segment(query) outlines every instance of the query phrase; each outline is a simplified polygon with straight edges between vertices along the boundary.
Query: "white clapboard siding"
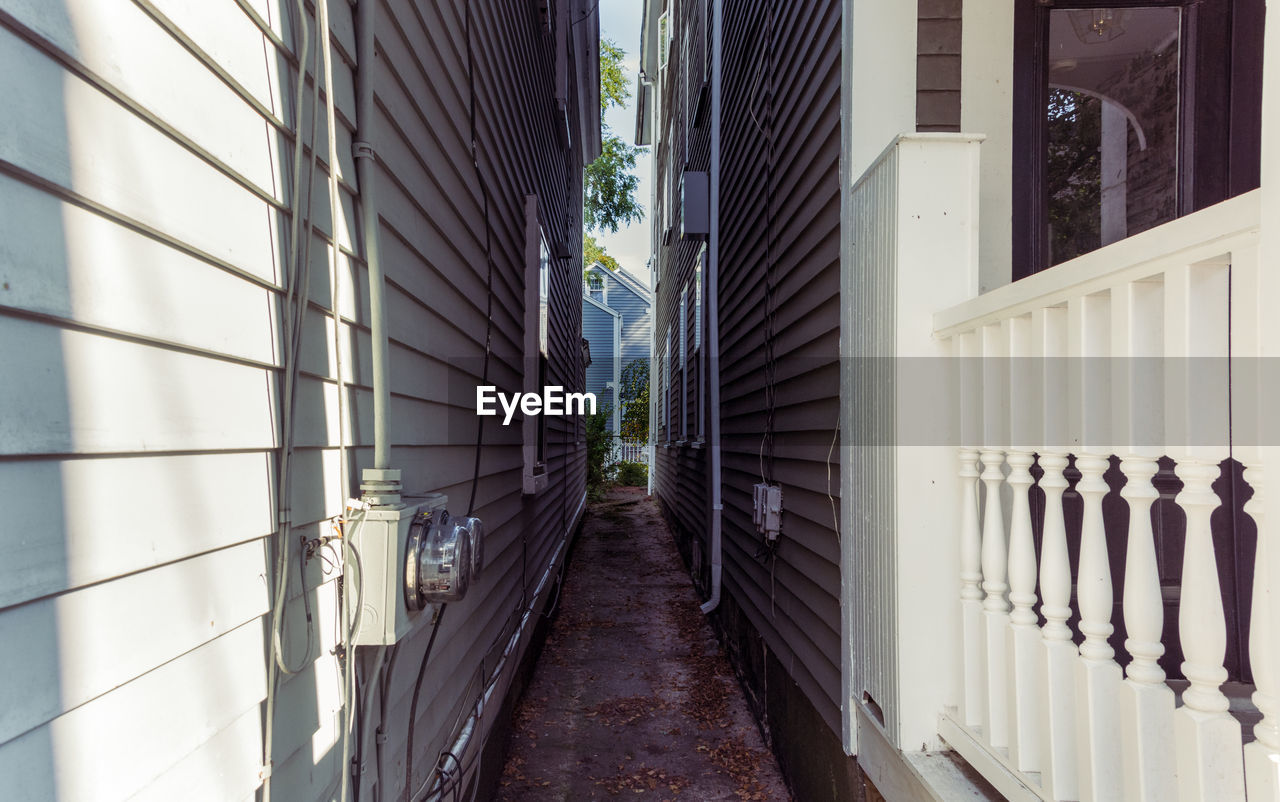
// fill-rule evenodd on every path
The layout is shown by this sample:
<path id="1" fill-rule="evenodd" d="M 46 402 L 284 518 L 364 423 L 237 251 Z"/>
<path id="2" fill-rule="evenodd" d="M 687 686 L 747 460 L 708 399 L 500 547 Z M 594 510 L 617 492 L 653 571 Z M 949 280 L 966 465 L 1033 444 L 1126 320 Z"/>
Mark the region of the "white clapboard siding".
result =
<path id="1" fill-rule="evenodd" d="M 130 798 L 130 802 L 172 802 L 179 799 L 185 802 L 224 802 L 253 799 L 260 784 L 259 776 L 255 768 L 262 754 L 261 712 L 254 706 L 207 741 L 202 747 L 174 765 Z"/>
<path id="2" fill-rule="evenodd" d="M 278 231 L 277 214 L 257 197 L 81 79 L 69 75 L 58 64 L 5 29 L 0 32 L 0 92 L 7 100 L 4 131 L 0 139 L 0 158 L 127 217 L 157 229 L 270 282 L 276 279 L 274 232 Z"/>
<path id="3" fill-rule="evenodd" d="M 92 699 L 173 658 L 264 614 L 268 610 L 267 561 L 260 541 L 245 544 L 14 608 L 0 617 L 0 642 L 24 645 L 0 653 L 0 739 L 0 744 Z M 43 681 L 56 676 L 57 684 Z"/>
<path id="4" fill-rule="evenodd" d="M 17 800 L 80 799 L 110 800 L 127 798 L 260 703 L 267 691 L 263 655 L 264 631 L 260 621 L 253 621 L 163 665 L 116 690 L 79 707 L 0 747 L 0 798 Z"/>
<path id="5" fill-rule="evenodd" d="M 272 371 L 49 325 L 42 322 L 0 317 L 0 375 L 27 377 L 25 381 L 0 384 L 0 440 L 9 454 L 103 453 L 268 448 L 275 446 Z"/>
<path id="6" fill-rule="evenodd" d="M 0 256 L 0 375 L 22 380 L 0 383 L 0 497 L 15 499 L 0 530 L 0 636 L 18 647 L 0 657 L 0 799 L 253 799 L 261 784 L 269 593 L 281 438 L 282 347 L 295 121 L 311 142 L 311 85 L 295 109 L 298 44 L 293 0 L 0 0 Z M 485 228 L 468 146 L 461 8 L 379 3 L 378 111 L 366 136 L 378 146 L 391 339 L 393 457 L 411 494 L 444 489 L 460 514 L 471 491 L 474 425 L 467 389 L 478 380 L 486 325 Z M 341 776 L 342 676 L 337 658 L 339 556 L 309 561 L 299 582 L 296 537 L 324 534 L 373 456 L 368 273 L 359 255 L 353 141 L 355 28 L 350 4 L 330 1 L 341 214 L 331 221 L 328 179 L 329 144 L 322 106 L 315 131 L 308 298 L 297 393 L 284 654 L 297 673 L 279 680 L 271 754 L 274 799 L 308 802 L 331 797 Z M 420 705 L 415 742 L 417 779 L 427 776 L 496 662 L 523 591 L 537 585 L 582 493 L 581 450 L 551 431 L 553 486 L 536 498 L 521 496 L 520 428 L 487 425 L 476 507 L 491 534 L 488 570 L 440 634 Z M 532 32 L 525 19 L 488 16 L 476 29 L 480 139 L 490 186 L 495 273 L 490 381 L 510 390 L 521 379 L 524 194 L 540 192 L 548 232 L 577 226 L 573 156 L 566 161 L 547 120 L 525 110 L 551 108 L 552 90 L 539 66 L 551 63 L 551 41 Z M 402 789 L 411 685 L 430 630 L 412 633 L 394 679 L 388 770 Z M 573 373 L 577 352 L 578 276 L 571 269 L 553 280 L 553 371 Z M 339 322 L 334 321 L 331 233 L 337 244 Z M 314 74 L 318 42 L 313 35 L 304 70 Z M 304 662 L 309 607 L 315 643 Z M 348 384 L 339 420 L 339 368 Z M 338 444 L 348 446 L 344 488 Z"/>
<path id="7" fill-rule="evenodd" d="M 200 63 L 183 45 L 155 24 L 138 5 L 107 0 L 77 3 L 73 13 L 61 4 L 41 0 L 26 0 L 10 10 L 18 21 L 66 57 L 199 146 L 264 190 L 270 191 L 276 178 L 267 150 L 262 147 L 265 122 L 253 107 Z M 174 92 L 174 85 L 184 86 L 183 91 Z"/>
<path id="8" fill-rule="evenodd" d="M 0 293 L 1 305 L 167 343 L 216 352 L 237 359 L 272 365 L 278 358 L 274 322 L 280 318 L 278 294 L 76 205 L 0 174 L 0 195 L 5 213 L 0 214 L 0 270 L 8 287 Z M 49 221 L 58 221 L 57 229 L 52 230 Z M 236 325 L 228 324 L 233 312 Z"/>
<path id="9" fill-rule="evenodd" d="M 96 459 L 0 461 L 0 498 L 32 500 L 37 503 L 9 505 L 0 532 L 0 608 L 265 536 L 273 528 L 269 455 L 261 453 L 218 454 Z"/>

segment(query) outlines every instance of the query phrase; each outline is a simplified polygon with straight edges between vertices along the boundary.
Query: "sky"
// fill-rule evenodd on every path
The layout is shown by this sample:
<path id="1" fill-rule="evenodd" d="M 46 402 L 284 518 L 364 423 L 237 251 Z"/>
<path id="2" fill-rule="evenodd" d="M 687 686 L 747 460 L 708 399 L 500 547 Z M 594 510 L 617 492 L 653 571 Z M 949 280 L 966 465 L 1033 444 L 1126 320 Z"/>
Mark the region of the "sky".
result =
<path id="1" fill-rule="evenodd" d="M 600 37 L 611 39 L 625 51 L 626 55 L 623 65 L 631 96 L 626 109 L 611 108 L 605 115 L 605 123 L 627 143 L 634 144 L 636 116 L 635 92 L 639 63 L 642 5 L 641 0 L 599 0 Z M 637 158 L 635 171 L 640 180 L 636 196 L 647 213 L 642 222 L 619 228 L 615 234 L 606 230 L 594 232 L 596 238 L 610 255 L 617 259 L 624 270 L 637 277 L 647 287 L 649 279 L 646 263 L 650 255 L 650 229 L 651 157 L 647 151 Z"/>

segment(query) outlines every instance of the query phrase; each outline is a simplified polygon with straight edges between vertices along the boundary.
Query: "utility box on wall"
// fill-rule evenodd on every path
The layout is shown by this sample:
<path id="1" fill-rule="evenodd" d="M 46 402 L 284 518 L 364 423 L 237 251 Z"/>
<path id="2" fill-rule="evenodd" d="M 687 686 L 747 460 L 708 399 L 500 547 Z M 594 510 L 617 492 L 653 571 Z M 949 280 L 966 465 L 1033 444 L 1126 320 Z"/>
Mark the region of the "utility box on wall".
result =
<path id="1" fill-rule="evenodd" d="M 696 171 L 686 170 L 681 175 L 681 238 L 699 238 L 709 236 L 709 220 L 710 216 L 709 195 L 709 174 L 705 171 Z"/>

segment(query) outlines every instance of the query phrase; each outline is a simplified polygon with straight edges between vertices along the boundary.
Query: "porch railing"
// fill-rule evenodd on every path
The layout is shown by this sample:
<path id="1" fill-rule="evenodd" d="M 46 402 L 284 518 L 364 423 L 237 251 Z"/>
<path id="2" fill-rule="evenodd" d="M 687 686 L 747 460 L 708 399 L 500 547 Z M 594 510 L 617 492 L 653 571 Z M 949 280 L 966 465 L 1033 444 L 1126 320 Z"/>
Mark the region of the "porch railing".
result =
<path id="1" fill-rule="evenodd" d="M 616 438 L 613 456 L 614 462 L 631 462 L 647 464 L 648 460 L 648 447 L 646 443 L 629 441 L 621 438 Z"/>
<path id="2" fill-rule="evenodd" d="M 1264 367 L 1277 344 L 1267 277 L 1258 261 L 1259 199 L 1254 191 L 934 314 L 935 337 L 948 343 L 958 372 L 960 437 L 954 536 L 959 542 L 960 699 L 940 720 L 940 735 L 1011 798 L 1055 800 L 1280 800 L 1280 552 L 1275 517 L 1265 518 L 1263 463 L 1275 464 L 1266 428 L 1280 406 Z M 1232 575 L 1237 552 L 1216 548 L 1211 520 L 1221 503 L 1213 487 L 1228 456 L 1241 463 L 1253 496 L 1244 509 L 1258 528 L 1251 589 L 1241 593 L 1253 682 L 1251 696 L 1230 700 L 1223 690 L 1229 634 L 1219 574 Z M 1161 495 L 1152 481 L 1170 462 L 1182 488 L 1171 501 L 1186 519 L 1176 625 L 1186 683 L 1170 684 L 1159 661 L 1168 646 L 1152 512 Z M 1129 660 L 1122 666 L 1111 640 L 1116 597 Z M 1107 549 L 1125 535 L 1128 541 L 1118 562 Z M 1102 501 L 1122 480 L 1121 503 Z"/>

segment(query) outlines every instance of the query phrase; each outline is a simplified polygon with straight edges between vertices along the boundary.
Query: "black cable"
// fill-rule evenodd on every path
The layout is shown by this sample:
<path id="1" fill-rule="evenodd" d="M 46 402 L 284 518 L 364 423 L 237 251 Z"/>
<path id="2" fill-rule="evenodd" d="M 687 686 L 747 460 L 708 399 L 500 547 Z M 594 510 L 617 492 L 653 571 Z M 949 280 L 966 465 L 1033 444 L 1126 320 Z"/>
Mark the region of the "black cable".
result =
<path id="1" fill-rule="evenodd" d="M 483 215 L 485 230 L 485 249 L 487 268 L 487 281 L 485 348 L 481 384 L 487 386 L 492 343 L 494 263 L 492 255 L 492 244 L 489 191 L 478 162 L 476 114 L 476 97 L 474 75 L 474 58 L 471 33 L 472 13 L 472 2 L 466 2 L 465 29 L 469 105 L 470 146 L 474 170 L 480 187 L 483 203 Z M 483 446 L 484 416 L 477 416 L 477 427 L 472 485 L 466 514 L 469 518 L 473 514 L 480 475 L 481 455 Z"/>
<path id="2" fill-rule="evenodd" d="M 406 774 L 406 788 L 412 787 L 413 777 L 414 749 L 414 733 L 416 726 L 416 717 L 422 684 L 428 664 L 444 615 L 448 604 L 440 604 L 427 645 L 424 651 L 415 683 L 411 702 L 407 741 Z"/>
<path id="3" fill-rule="evenodd" d="M 596 0 L 592 7 L 585 12 L 580 18 L 572 22 L 570 26 L 572 28 L 576 26 L 594 14 L 599 5 L 599 0 Z"/>

